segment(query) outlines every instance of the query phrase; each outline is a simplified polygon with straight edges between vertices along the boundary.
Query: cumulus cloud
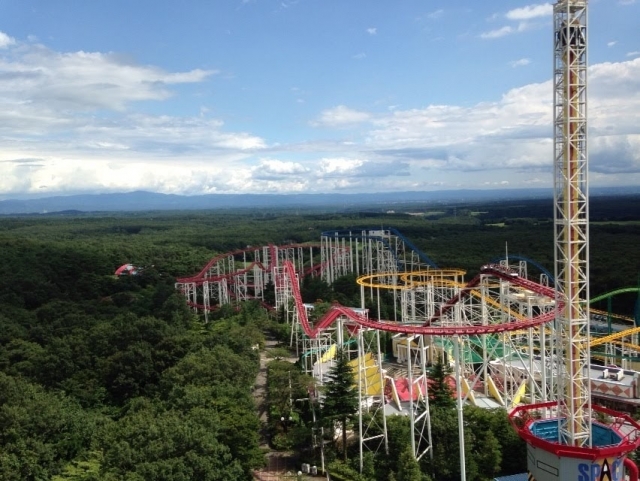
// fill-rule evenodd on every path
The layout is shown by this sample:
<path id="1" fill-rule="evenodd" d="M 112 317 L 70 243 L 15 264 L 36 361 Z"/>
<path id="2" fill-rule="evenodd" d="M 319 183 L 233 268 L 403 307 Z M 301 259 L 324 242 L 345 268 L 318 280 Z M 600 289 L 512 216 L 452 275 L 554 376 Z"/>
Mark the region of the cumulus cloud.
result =
<path id="1" fill-rule="evenodd" d="M 283 161 L 275 159 L 262 159 L 257 165 L 251 168 L 252 178 L 263 180 L 281 180 L 290 178 L 301 174 L 305 175 L 310 171 L 298 162 Z"/>
<path id="2" fill-rule="evenodd" d="M 510 26 L 506 26 L 496 29 L 486 32 L 480 33 L 480 37 L 484 39 L 490 39 L 499 38 L 510 34 L 514 32 L 514 29 Z"/>
<path id="3" fill-rule="evenodd" d="M 498 102 L 485 102 L 467 107 L 451 105 L 431 105 L 421 109 L 398 110 L 371 118 L 372 129 L 367 132 L 364 147 L 381 162 L 393 159 L 406 165 L 409 172 L 421 169 L 432 173 L 457 172 L 462 179 L 467 172 L 481 177 L 491 171 L 508 170 L 521 176 L 522 183 L 535 172 L 551 175 L 552 135 L 552 96 L 551 81 L 510 89 Z M 603 173 L 640 172 L 640 127 L 637 122 L 637 112 L 640 107 L 640 59 L 625 62 L 598 64 L 590 67 L 590 141 L 593 171 Z M 359 166 L 342 161 L 334 168 L 356 173 Z"/>
<path id="4" fill-rule="evenodd" d="M 86 52 L 57 53 L 39 45 L 21 45 L 10 55 L 0 57 L 0 133 L 13 136 L 24 135 L 46 135 L 52 132 L 73 131 L 83 145 L 85 138 L 91 138 L 94 147 L 134 148 L 136 144 L 155 142 L 159 144 L 182 143 L 193 141 L 197 145 L 244 149 L 262 148 L 265 141 L 247 134 L 231 134 L 221 132 L 222 122 L 205 118 L 206 108 L 200 111 L 200 118 L 180 119 L 168 116 L 158 117 L 127 114 L 127 107 L 138 101 L 164 101 L 172 95 L 171 85 L 203 82 L 216 72 L 197 69 L 185 72 L 167 72 L 153 66 L 138 65 L 113 54 Z M 117 121 L 107 116 L 90 114 L 90 112 L 113 111 L 122 115 Z"/>
<path id="5" fill-rule="evenodd" d="M 14 39 L 3 32 L 0 31 L 0 49 L 4 49 L 16 43 Z"/>
<path id="6" fill-rule="evenodd" d="M 4 140 L 0 156 L 0 192 L 75 192 L 85 190 L 122 190 L 143 188 L 165 192 L 189 192 L 195 177 L 220 178 L 231 164 L 240 162 L 268 146 L 261 137 L 245 132 L 229 132 L 219 119 L 209 118 L 209 109 L 203 106 L 192 116 L 134 114 L 130 108 L 138 101 L 164 102 L 174 95 L 173 86 L 202 83 L 214 75 L 214 71 L 197 69 L 181 72 L 166 71 L 154 66 L 140 65 L 112 53 L 88 52 L 54 52 L 39 44 L 23 44 L 0 35 L 0 40 L 6 48 L 0 52 L 0 134 Z"/>
<path id="7" fill-rule="evenodd" d="M 408 175 L 408 164 L 404 162 L 377 162 L 358 158 L 337 157 L 333 158 L 323 158 L 318 162 L 319 167 L 315 174 L 318 178 L 330 178 L 334 177 L 343 178 L 356 177 L 363 178 L 382 177 L 404 175 Z"/>
<path id="8" fill-rule="evenodd" d="M 548 3 L 542 4 L 536 4 L 514 9 L 507 12 L 505 17 L 510 20 L 529 20 L 535 18 L 549 16 L 553 14 L 553 8 L 552 4 Z"/>
<path id="9" fill-rule="evenodd" d="M 526 31 L 539 26 L 535 21 L 540 18 L 549 16 L 553 14 L 553 6 L 548 2 L 543 4 L 536 4 L 514 9 L 507 12 L 503 17 L 510 21 L 517 22 L 517 25 L 507 25 L 500 28 L 494 29 L 480 34 L 480 38 L 487 39 L 491 39 L 500 38 L 509 35 Z M 491 19 L 498 18 L 495 14 Z"/>
<path id="10" fill-rule="evenodd" d="M 429 159 L 434 157 L 433 152 L 440 152 L 435 158 L 445 159 L 457 156 L 456 164 L 463 162 L 467 151 L 481 150 L 477 146 L 487 147 L 494 150 L 499 143 L 509 142 L 524 138 L 536 137 L 540 135 L 539 129 L 548 125 L 551 113 L 551 91 L 549 82 L 510 90 L 504 95 L 500 102 L 483 103 L 468 107 L 463 107 L 448 105 L 431 105 L 422 109 L 396 111 L 391 115 L 374 120 L 375 128 L 369 132 L 369 141 L 379 147 L 388 151 L 395 149 L 428 149 L 426 155 Z"/>
<path id="11" fill-rule="evenodd" d="M 323 126 L 346 126 L 366 122 L 372 118 L 371 114 L 364 112 L 351 109 L 343 105 L 340 105 L 333 108 L 323 111 L 318 119 L 312 123 L 314 125 Z"/>
<path id="12" fill-rule="evenodd" d="M 170 193 L 314 192 L 431 189 L 494 185 L 508 178 L 510 187 L 525 185 L 552 185 L 552 81 L 526 85 L 506 91 L 500 99 L 469 105 L 435 104 L 412 108 L 402 106 L 371 112 L 340 105 L 319 112 L 312 124 L 324 139 L 279 144 L 250 132 L 230 131 L 221 119 L 211 118 L 216 106 L 195 108 L 192 116 L 137 114 L 130 110 L 141 94 L 149 101 L 166 102 L 176 84 L 205 82 L 213 73 L 192 70 L 185 72 L 167 72 L 155 67 L 135 65 L 112 54 L 60 54 L 35 46 L 20 46 L 17 52 L 10 44 L 11 57 L 0 52 L 0 135 L 4 139 L 0 156 L 0 193 L 148 190 Z M 593 65 L 589 70 L 589 138 L 592 179 L 601 182 L 640 182 L 640 126 L 637 113 L 640 109 L 640 58 Z M 81 93 L 50 90 L 51 98 L 36 96 L 38 88 L 48 88 L 43 77 L 63 87 L 56 74 L 72 81 L 66 62 L 80 66 L 80 79 L 74 84 Z M 106 75 L 116 93 L 103 94 L 93 85 L 101 75 L 87 73 L 90 63 L 100 73 L 106 68 L 124 70 Z M 112 95 L 119 109 L 107 106 L 106 100 L 83 100 L 89 91 L 97 95 Z M 142 86 L 143 93 L 128 93 L 148 81 L 155 85 Z M 333 138 L 332 127 L 340 134 Z"/>
<path id="13" fill-rule="evenodd" d="M 521 58 L 523 59 L 516 60 L 509 63 L 509 65 L 513 68 L 515 68 L 525 66 L 530 64 L 531 60 L 527 58 Z"/>
<path id="14" fill-rule="evenodd" d="M 640 135 L 622 136 L 615 135 L 613 136 L 603 136 L 595 137 L 590 144 L 590 171 L 605 174 L 635 174 L 640 173 Z"/>
<path id="15" fill-rule="evenodd" d="M 319 163 L 319 167 L 318 171 L 319 175 L 324 177 L 329 176 L 346 176 L 353 175 L 353 173 L 363 165 L 364 161 L 359 159 L 341 158 L 322 158 Z"/>
<path id="16" fill-rule="evenodd" d="M 138 101 L 155 100 L 164 100 L 172 95 L 169 85 L 200 82 L 216 72 L 197 69 L 186 72 L 166 72 L 156 67 L 139 65 L 130 62 L 114 54 L 82 51 L 67 53 L 54 52 L 42 46 L 26 46 L 17 59 L 7 57 L 0 59 L 0 95 L 11 98 L 15 101 L 36 105 L 40 108 L 53 109 L 91 110 L 95 109 L 124 110 L 128 104 Z"/>

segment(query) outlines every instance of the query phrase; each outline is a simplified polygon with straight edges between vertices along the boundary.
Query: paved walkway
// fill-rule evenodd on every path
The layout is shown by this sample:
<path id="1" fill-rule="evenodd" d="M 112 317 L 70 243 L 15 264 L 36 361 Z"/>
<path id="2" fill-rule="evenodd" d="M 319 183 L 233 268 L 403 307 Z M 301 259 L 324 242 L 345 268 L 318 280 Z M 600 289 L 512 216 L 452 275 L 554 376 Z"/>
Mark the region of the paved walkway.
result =
<path id="1" fill-rule="evenodd" d="M 267 462 L 267 466 L 260 470 L 254 471 L 254 478 L 266 481 L 271 481 L 291 479 L 291 476 L 294 472 L 295 467 L 290 454 L 274 451 L 269 446 L 268 432 L 267 393 L 267 364 L 271 360 L 268 356 L 269 350 L 277 346 L 278 342 L 269 338 L 265 343 L 265 347 L 260 353 L 260 368 L 254 386 L 253 395 L 259 418 L 262 424 L 262 428 L 260 434 L 260 448 L 264 451 Z"/>
<path id="2" fill-rule="evenodd" d="M 270 360 L 267 355 L 269 349 L 275 347 L 278 343 L 274 340 L 267 340 L 265 343 L 265 347 L 260 353 L 260 367 L 254 384 L 253 395 L 255 404 L 258 410 L 259 418 L 263 425 L 263 429 L 261 431 L 261 448 L 268 448 L 268 440 L 266 436 L 266 425 L 268 420 L 267 415 L 266 395 L 267 381 L 267 364 Z"/>

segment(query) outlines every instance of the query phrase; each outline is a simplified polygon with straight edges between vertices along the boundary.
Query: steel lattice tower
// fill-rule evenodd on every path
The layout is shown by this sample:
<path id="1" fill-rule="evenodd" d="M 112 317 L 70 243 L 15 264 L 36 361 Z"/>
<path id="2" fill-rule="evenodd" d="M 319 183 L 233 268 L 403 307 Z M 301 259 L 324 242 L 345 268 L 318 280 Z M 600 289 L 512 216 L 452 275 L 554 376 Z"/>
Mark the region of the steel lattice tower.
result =
<path id="1" fill-rule="evenodd" d="M 559 429 L 561 443 L 577 447 L 590 445 L 591 439 L 591 409 L 589 375 L 589 322 L 588 301 L 589 297 L 588 190 L 587 119 L 587 0 L 559 0 L 554 7 L 554 197 L 556 305 L 565 305 L 557 311 L 556 323 L 558 360 L 563 364 L 558 366 L 558 389 Z"/>

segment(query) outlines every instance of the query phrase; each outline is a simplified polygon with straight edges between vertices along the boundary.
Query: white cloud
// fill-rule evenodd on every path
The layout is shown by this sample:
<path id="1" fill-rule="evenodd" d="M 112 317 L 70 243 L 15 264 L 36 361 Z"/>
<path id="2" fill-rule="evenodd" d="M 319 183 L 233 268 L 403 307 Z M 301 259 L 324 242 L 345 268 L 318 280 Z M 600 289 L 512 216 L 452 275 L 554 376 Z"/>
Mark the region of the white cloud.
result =
<path id="1" fill-rule="evenodd" d="M 164 101 L 173 95 L 172 86 L 204 82 L 215 72 L 196 69 L 184 72 L 169 72 L 153 66 L 137 65 L 114 54 L 89 52 L 56 53 L 40 45 L 18 44 L 10 55 L 0 55 L 0 135 L 3 139 L 3 148 L 0 154 L 0 192 L 76 192 L 84 190 L 122 190 L 142 188 L 164 192 L 188 192 L 195 185 L 201 185 L 200 177 L 210 179 L 224 178 L 230 165 L 240 162 L 267 147 L 263 138 L 244 132 L 227 132 L 221 120 L 208 118 L 209 109 L 202 105 L 191 118 L 168 115 L 146 115 L 129 113 L 131 105 L 138 101 Z M 28 162 L 19 159 L 37 159 Z"/>
<path id="2" fill-rule="evenodd" d="M 383 162 L 373 161 L 369 159 L 350 157 L 326 157 L 319 160 L 318 165 L 318 169 L 313 172 L 314 176 L 319 179 L 338 178 L 373 178 L 408 175 L 408 164 L 404 162 Z"/>
<path id="3" fill-rule="evenodd" d="M 321 176 L 344 176 L 355 171 L 363 165 L 364 161 L 360 159 L 340 158 L 324 158 L 320 160 L 318 170 Z"/>
<path id="4" fill-rule="evenodd" d="M 369 121 L 372 118 L 371 114 L 351 109 L 343 105 L 339 105 L 339 106 L 323 111 L 318 119 L 312 125 L 337 126 L 342 126 L 356 124 Z"/>
<path id="5" fill-rule="evenodd" d="M 541 22 L 535 22 L 536 19 L 552 15 L 553 11 L 553 6 L 549 3 L 537 4 L 514 9 L 507 12 L 504 16 L 507 20 L 518 22 L 516 25 L 507 25 L 500 28 L 481 33 L 479 38 L 488 39 L 494 39 L 517 33 L 525 32 L 534 28 L 540 28 Z M 489 20 L 494 20 L 498 16 L 494 14 Z"/>
<path id="6" fill-rule="evenodd" d="M 509 63 L 509 65 L 513 68 L 515 68 L 529 65 L 531 62 L 531 60 L 527 58 L 521 58 L 523 59 L 516 60 Z"/>
<path id="7" fill-rule="evenodd" d="M 479 36 L 484 39 L 490 39 L 499 38 L 510 34 L 514 32 L 513 27 L 509 26 L 505 26 L 498 29 L 493 30 L 483 33 Z"/>
<path id="8" fill-rule="evenodd" d="M 15 39 L 14 39 L 3 32 L 0 31 L 0 49 L 3 49 L 15 44 Z"/>
<path id="9" fill-rule="evenodd" d="M 310 171 L 299 163 L 274 159 L 261 159 L 257 165 L 251 168 L 252 176 L 254 179 L 271 180 L 285 179 L 289 177 L 301 174 L 306 174 Z"/>
<path id="10" fill-rule="evenodd" d="M 110 54 L 56 54 L 40 47 L 20 46 L 25 55 L 0 56 L 0 135 L 3 141 L 0 157 L 0 193 L 114 191 L 142 189 L 170 193 L 312 192 L 432 189 L 494 185 L 508 179 L 509 187 L 533 184 L 552 185 L 552 90 L 550 81 L 510 89 L 499 100 L 471 105 L 429 105 L 418 108 L 393 106 L 374 113 L 339 105 L 321 112 L 312 125 L 324 128 L 314 132 L 325 139 L 290 144 L 278 139 L 267 140 L 251 132 L 230 131 L 221 120 L 211 117 L 217 106 L 197 106 L 192 116 L 135 114 L 128 109 L 143 95 L 150 101 L 160 102 L 172 94 L 173 82 L 202 82 L 210 75 L 197 70 L 180 73 L 132 64 Z M 601 182 L 640 183 L 640 58 L 624 62 L 596 64 L 589 68 L 589 138 L 592 179 Z M 104 75 L 115 91 L 104 92 L 92 84 Z M 79 92 L 66 91 L 58 76 L 72 83 Z M 70 65 L 78 65 L 79 79 L 71 79 Z M 119 110 L 106 112 L 110 98 L 119 105 Z M 142 87 L 142 93 L 133 90 L 153 78 L 156 84 Z M 84 100 L 89 92 L 106 98 Z M 303 93 L 299 88 L 291 88 L 294 97 Z M 47 95 L 38 95 L 38 89 L 47 90 Z M 339 136 L 332 136 L 331 128 L 336 128 Z M 524 65 L 527 59 L 513 61 Z"/>
<path id="11" fill-rule="evenodd" d="M 506 94 L 500 102 L 479 104 L 468 108 L 449 106 L 430 106 L 424 109 L 400 112 L 376 122 L 377 129 L 370 132 L 369 138 L 370 148 L 376 147 L 380 155 L 394 157 L 415 163 L 430 170 L 461 171 L 484 171 L 492 169 L 516 169 L 541 166 L 547 159 L 545 151 L 550 145 L 551 128 L 549 124 L 551 99 L 550 83 L 543 83 L 512 90 Z"/>
<path id="12" fill-rule="evenodd" d="M 550 157 L 552 146 L 552 103 L 551 81 L 511 89 L 497 102 L 486 102 L 468 107 L 448 105 L 432 105 L 424 108 L 393 112 L 372 120 L 374 128 L 368 132 L 365 145 L 368 152 L 374 152 L 379 161 L 393 159 L 408 162 L 412 169 L 421 168 L 428 170 L 430 175 L 450 171 L 462 180 L 468 172 L 480 176 L 494 170 L 508 170 L 522 182 L 537 172 L 551 173 Z M 640 58 L 629 62 L 597 64 L 589 68 L 590 88 L 590 120 L 592 168 L 595 172 L 623 172 L 640 174 L 640 126 L 637 122 L 637 113 L 640 108 Z M 627 177 L 626 183 L 633 182 L 632 177 Z"/>
<path id="13" fill-rule="evenodd" d="M 625 55 L 628 57 L 636 57 L 640 56 L 640 51 L 631 51 L 633 52 L 629 52 Z"/>
<path id="14" fill-rule="evenodd" d="M 612 47 L 616 45 L 619 42 L 615 41 L 611 41 L 607 43 L 608 48 L 609 47 Z"/>
<path id="15" fill-rule="evenodd" d="M 359 53 L 352 56 L 353 59 L 360 60 L 366 58 L 366 53 L 362 52 Z"/>
<path id="16" fill-rule="evenodd" d="M 105 109 L 110 110 L 123 110 L 132 102 L 150 100 L 163 100 L 173 95 L 168 86 L 177 84 L 201 82 L 216 72 L 197 69 L 186 72 L 166 72 L 156 67 L 138 65 L 128 62 L 116 55 L 93 52 L 56 53 L 41 46 L 25 46 L 22 50 L 22 56 L 17 59 L 0 58 L 0 95 L 18 102 L 27 103 L 40 109 L 59 111 L 60 109 L 83 110 Z"/>
<path id="17" fill-rule="evenodd" d="M 371 28 L 367 28 L 366 30 L 369 35 L 376 35 L 377 33 L 377 28 L 375 27 L 369 27 Z"/>
<path id="18" fill-rule="evenodd" d="M 433 19 L 437 19 L 442 17 L 444 13 L 444 11 L 443 9 L 439 9 L 427 14 L 427 16 L 428 18 Z"/>
<path id="19" fill-rule="evenodd" d="M 548 3 L 542 4 L 536 4 L 514 9 L 510 11 L 505 15 L 507 19 L 514 20 L 529 20 L 535 18 L 549 16 L 553 14 L 553 8 L 552 4 Z"/>

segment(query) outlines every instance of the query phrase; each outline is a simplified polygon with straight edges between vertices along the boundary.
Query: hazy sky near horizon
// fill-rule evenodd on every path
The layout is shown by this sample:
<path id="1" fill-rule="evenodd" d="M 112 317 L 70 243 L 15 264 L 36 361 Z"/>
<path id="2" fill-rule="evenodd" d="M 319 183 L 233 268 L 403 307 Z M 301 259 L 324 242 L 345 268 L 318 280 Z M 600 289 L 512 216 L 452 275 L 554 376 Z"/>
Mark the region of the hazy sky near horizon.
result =
<path id="1" fill-rule="evenodd" d="M 25 194 L 50 195 L 141 190 L 178 194 L 243 193 L 367 192 L 552 186 L 552 4 L 517 0 L 226 0 L 154 1 L 0 0 L 0 199 Z M 640 0 L 589 0 L 589 119 L 590 181 L 593 186 L 640 185 Z"/>

